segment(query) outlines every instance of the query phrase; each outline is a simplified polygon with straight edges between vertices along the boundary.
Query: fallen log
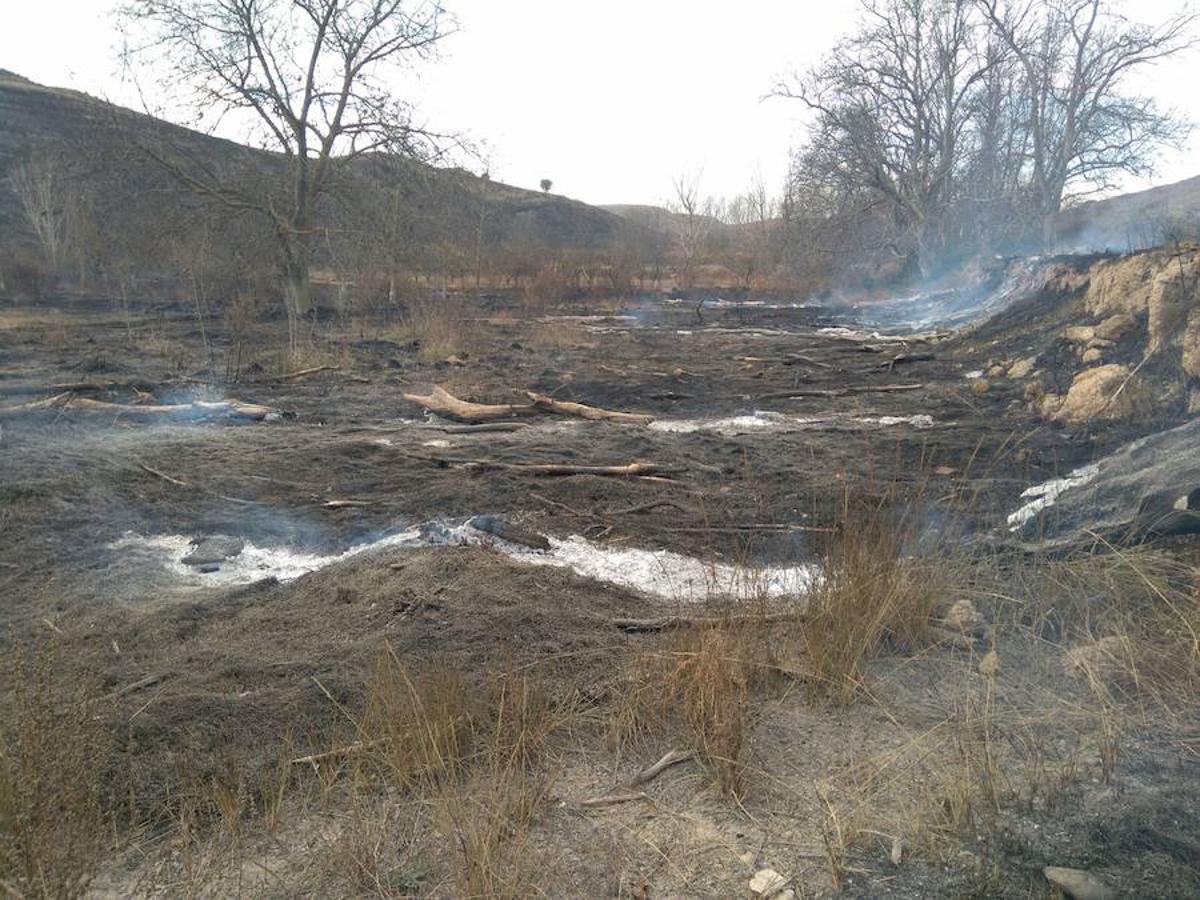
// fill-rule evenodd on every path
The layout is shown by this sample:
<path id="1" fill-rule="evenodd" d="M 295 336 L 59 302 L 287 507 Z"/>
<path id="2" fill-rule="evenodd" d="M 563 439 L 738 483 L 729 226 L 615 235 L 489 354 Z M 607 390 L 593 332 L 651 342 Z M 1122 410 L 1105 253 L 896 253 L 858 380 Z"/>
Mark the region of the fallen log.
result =
<path id="1" fill-rule="evenodd" d="M 693 751 L 671 750 L 655 763 L 636 774 L 629 782 L 629 786 L 638 786 L 652 780 L 668 768 L 682 763 L 692 759 L 695 755 Z"/>
<path id="2" fill-rule="evenodd" d="M 325 371 L 335 371 L 340 370 L 340 366 L 327 364 L 303 369 L 284 374 L 268 380 L 277 382 L 288 381 L 305 377 L 312 374 L 316 374 Z"/>
<path id="3" fill-rule="evenodd" d="M 808 365 L 819 368 L 830 369 L 834 368 L 833 365 L 817 360 L 803 354 L 795 354 L 781 360 L 782 365 L 787 366 L 794 366 L 800 364 Z"/>
<path id="4" fill-rule="evenodd" d="M 404 393 L 403 398 L 410 402 L 417 403 L 429 411 L 448 418 L 468 423 L 491 422 L 534 414 L 538 411 L 532 406 L 512 404 L 482 404 L 461 400 L 438 386 L 434 386 L 429 394 Z"/>
<path id="5" fill-rule="evenodd" d="M 10 417 L 53 408 L 86 412 L 100 412 L 143 417 L 164 416 L 201 417 L 225 416 L 260 421 L 277 411 L 270 407 L 235 400 L 213 401 L 196 401 L 185 404 L 121 404 L 73 396 L 72 392 L 65 392 L 43 400 L 0 409 L 0 417 Z"/>
<path id="6" fill-rule="evenodd" d="M 433 426 L 436 430 L 449 434 L 497 433 L 518 431 L 527 427 L 527 423 L 513 422 L 486 422 L 488 423 L 457 425 Z"/>
<path id="7" fill-rule="evenodd" d="M 890 371 L 900 365 L 921 362 L 927 362 L 936 360 L 936 354 L 929 352 L 920 352 L 908 354 L 899 354 L 889 360 L 879 364 L 874 368 L 878 370 L 885 370 Z"/>
<path id="8" fill-rule="evenodd" d="M 0 408 L 0 418 L 18 416 L 33 412 L 62 407 L 72 396 L 70 392 L 63 392 L 52 397 L 37 401 L 33 401 L 8 407 Z"/>
<path id="9" fill-rule="evenodd" d="M 822 533 L 837 533 L 838 529 L 830 527 L 769 523 L 746 523 L 740 524 L 702 526 L 690 526 L 670 527 L 664 530 L 673 533 L 733 533 L 756 532 L 799 532 Z"/>
<path id="10" fill-rule="evenodd" d="M 813 398 L 834 398 L 853 395 L 873 393 L 895 393 L 921 390 L 928 387 L 924 384 L 896 384 L 894 385 L 868 385 L 834 389 L 798 389 L 768 393 L 759 396 L 758 400 Z"/>
<path id="11" fill-rule="evenodd" d="M 556 400 L 550 396 L 527 391 L 526 394 L 536 408 L 562 415 L 590 420 L 618 422 L 628 424 L 646 425 L 653 421 L 653 417 L 648 415 L 613 411 L 574 402 Z"/>
<path id="12" fill-rule="evenodd" d="M 591 808 L 598 808 L 622 804 L 628 802 L 643 800 L 649 802 L 653 802 L 645 792 L 632 792 L 607 795 L 587 799 L 580 801 L 580 806 Z"/>
<path id="13" fill-rule="evenodd" d="M 700 628 L 750 624 L 770 624 L 797 620 L 801 615 L 796 612 L 780 612 L 759 615 L 721 616 L 688 616 L 676 615 L 642 619 L 630 618 L 618 618 L 610 621 L 613 626 L 623 631 L 633 633 L 648 633 L 683 628 Z"/>

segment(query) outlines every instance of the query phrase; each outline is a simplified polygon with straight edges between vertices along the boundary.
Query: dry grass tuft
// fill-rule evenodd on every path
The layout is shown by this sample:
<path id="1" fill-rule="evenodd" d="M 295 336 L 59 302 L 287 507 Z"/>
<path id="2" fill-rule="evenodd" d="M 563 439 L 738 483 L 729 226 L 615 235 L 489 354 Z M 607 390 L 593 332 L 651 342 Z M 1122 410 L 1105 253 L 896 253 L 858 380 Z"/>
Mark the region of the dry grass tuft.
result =
<path id="1" fill-rule="evenodd" d="M 617 690 L 618 699 L 610 716 L 609 743 L 617 747 L 634 745 L 675 733 L 700 755 L 723 792 L 737 797 L 743 789 L 744 761 L 741 754 L 751 723 L 754 697 L 780 675 L 771 655 L 768 623 L 740 622 L 683 631 L 665 637 L 659 646 L 633 655 Z"/>
<path id="2" fill-rule="evenodd" d="M 880 512 L 849 520 L 825 556 L 822 580 L 814 586 L 808 599 L 801 638 L 805 668 L 813 696 L 840 704 L 850 703 L 862 689 L 866 662 L 885 649 L 909 652 L 923 645 L 935 607 L 952 599 L 956 586 L 952 562 L 905 556 L 899 526 L 894 526 Z"/>
<path id="3" fill-rule="evenodd" d="M 101 722 L 100 709 L 80 690 L 63 686 L 54 656 L 46 651 L 29 656 L 14 650 L 8 673 L 9 689 L 6 720 L 0 722 L 0 893 L 34 897 L 75 897 L 85 894 L 109 842 L 110 833 L 101 802 L 101 778 L 111 750 L 111 735 Z"/>
<path id="4" fill-rule="evenodd" d="M 443 297 L 424 297 L 410 302 L 399 327 L 399 337 L 419 342 L 419 357 L 426 362 L 440 362 L 454 356 L 463 357 L 474 351 L 481 341 L 480 328 L 472 317 L 476 313 L 462 300 Z"/>

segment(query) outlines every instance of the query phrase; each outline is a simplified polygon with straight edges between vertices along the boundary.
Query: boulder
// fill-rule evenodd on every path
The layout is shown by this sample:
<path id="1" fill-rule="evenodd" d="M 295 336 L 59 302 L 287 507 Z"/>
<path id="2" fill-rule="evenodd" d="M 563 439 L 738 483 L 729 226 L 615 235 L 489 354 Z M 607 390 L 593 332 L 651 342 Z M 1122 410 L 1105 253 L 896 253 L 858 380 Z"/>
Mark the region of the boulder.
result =
<path id="1" fill-rule="evenodd" d="M 996 379 L 1006 377 L 1008 370 L 1006 366 L 1002 364 L 995 364 L 988 368 L 986 372 L 987 378 Z"/>
<path id="2" fill-rule="evenodd" d="M 1136 320 L 1130 315 L 1126 313 L 1117 313 L 1103 320 L 1095 329 L 1096 337 L 1108 341 L 1118 341 L 1135 330 L 1137 326 Z"/>
<path id="3" fill-rule="evenodd" d="M 1182 339 L 1182 354 L 1181 363 L 1184 370 L 1187 374 L 1195 378 L 1200 378 L 1200 307 L 1191 311 Z"/>
<path id="4" fill-rule="evenodd" d="M 1165 254 L 1151 253 L 1143 253 L 1125 257 L 1098 262 L 1091 269 L 1088 290 L 1084 299 L 1085 308 L 1095 317 L 1108 317 L 1121 313 L 1135 316 L 1145 312 L 1148 307 L 1153 279 L 1166 263 Z"/>
<path id="5" fill-rule="evenodd" d="M 974 394 L 981 397 L 989 391 L 991 386 L 989 381 L 984 378 L 978 378 L 970 382 L 969 390 Z"/>
<path id="6" fill-rule="evenodd" d="M 1132 442 L 1097 462 L 1094 474 L 1071 485 L 1019 526 L 1020 535 L 1045 547 L 1063 547 L 1077 542 L 1094 544 L 1097 535 L 1117 545 L 1150 537 L 1200 532 L 1200 452 L 1200 418 L 1185 424 Z"/>
<path id="7" fill-rule="evenodd" d="M 1109 364 L 1079 372 L 1075 377 L 1065 397 L 1052 414 L 1053 418 L 1068 424 L 1081 424 L 1094 420 L 1118 420 L 1130 416 L 1135 410 L 1136 403 L 1135 398 L 1140 394 L 1127 366 L 1116 364 Z"/>
<path id="8" fill-rule="evenodd" d="M 1072 900 L 1115 900 L 1117 893 L 1097 877 L 1083 870 L 1068 868 L 1047 866 L 1042 870 L 1047 881 Z"/>
<path id="9" fill-rule="evenodd" d="M 216 571 L 215 566 L 228 559 L 232 559 L 240 554 L 244 547 L 244 541 L 239 538 L 227 536 L 210 536 L 195 540 L 189 553 L 181 560 L 184 564 L 200 568 L 204 571 Z"/>
<path id="10" fill-rule="evenodd" d="M 1096 330 L 1094 326 L 1086 325 L 1073 325 L 1065 327 L 1064 336 L 1067 341 L 1074 344 L 1085 345 L 1096 337 Z"/>
<path id="11" fill-rule="evenodd" d="M 1103 351 L 1098 348 L 1092 348 L 1085 350 L 1081 358 L 1084 364 L 1089 365 L 1102 361 L 1103 357 Z"/>
<path id="12" fill-rule="evenodd" d="M 1037 356 L 1031 356 L 1019 360 L 1013 363 L 1009 368 L 1007 372 L 1008 377 L 1015 380 L 1021 380 L 1031 375 L 1035 369 L 1037 364 Z"/>
<path id="13" fill-rule="evenodd" d="M 1195 255 L 1185 263 L 1181 257 L 1176 265 L 1166 265 L 1154 279 L 1148 303 L 1149 318 L 1148 323 L 1149 339 L 1147 353 L 1153 353 L 1170 344 L 1182 334 L 1191 314 L 1200 311 L 1200 256 Z"/>
<path id="14" fill-rule="evenodd" d="M 749 883 L 749 888 L 752 893 L 766 899 L 777 897 L 785 888 L 789 879 L 772 869 L 767 868 L 757 871 Z"/>

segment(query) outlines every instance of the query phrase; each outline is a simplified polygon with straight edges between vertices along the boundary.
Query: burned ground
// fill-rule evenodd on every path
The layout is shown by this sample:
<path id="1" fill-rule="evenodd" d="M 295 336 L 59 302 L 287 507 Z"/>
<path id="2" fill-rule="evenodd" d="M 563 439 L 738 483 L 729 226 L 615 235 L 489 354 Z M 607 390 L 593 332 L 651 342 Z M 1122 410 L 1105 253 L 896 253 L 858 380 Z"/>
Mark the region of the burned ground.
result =
<path id="1" fill-rule="evenodd" d="M 972 547 L 1001 533 L 1024 488 L 1070 471 L 1155 426 L 1143 421 L 1079 430 L 1031 417 L 1020 383 L 999 379 L 980 392 L 966 376 L 997 358 L 1054 353 L 1052 333 L 1074 316 L 1071 296 L 1043 300 L 1037 315 L 955 337 L 887 340 L 831 330 L 821 311 L 760 308 L 632 310 L 599 317 L 585 307 L 532 316 L 502 297 L 476 307 L 453 330 L 458 346 L 432 355 L 420 334 L 384 323 L 318 323 L 311 361 L 283 364 L 267 349 L 185 311 L 144 307 L 127 316 L 80 300 L 0 311 L 0 395 L 9 406 L 88 381 L 87 395 L 125 404 L 147 389 L 157 402 L 232 396 L 286 413 L 271 422 L 148 421 L 62 408 L 0 419 L 0 578 L 7 657 L 33 645 L 50 645 L 61 680 L 87 683 L 119 734 L 102 787 L 135 833 L 93 886 L 100 891 L 177 893 L 185 882 L 172 813 L 186 784 L 211 784 L 231 771 L 256 784 L 284 752 L 299 757 L 362 739 L 347 712 L 361 710 L 383 645 L 416 674 L 454 670 L 483 692 L 488 672 L 533 672 L 553 703 L 582 711 L 556 746 L 554 785 L 522 840 L 538 878 L 528 889 L 547 895 L 736 895 L 761 866 L 783 871 L 805 895 L 841 885 L 853 894 L 1042 896 L 1041 865 L 1096 868 L 1121 885 L 1145 884 L 1155 896 L 1190 896 L 1196 887 L 1194 707 L 1137 700 L 1113 772 L 1104 756 L 1121 701 L 1061 678 L 1061 651 L 1097 623 L 1062 613 L 1064 581 L 1040 580 L 1035 603 L 1013 587 L 1033 565 L 1020 553 L 975 559 Z M 111 546 L 127 534 L 236 535 L 263 545 L 330 554 L 420 523 L 495 514 L 547 536 L 582 535 L 602 547 L 658 549 L 741 566 L 815 561 L 846 536 L 847 508 L 871 510 L 902 528 L 905 555 L 937 549 L 991 623 L 988 640 L 932 642 L 872 659 L 860 701 L 834 708 L 805 696 L 801 626 L 768 618 L 749 640 L 777 671 L 749 713 L 739 797 L 727 799 L 694 764 L 669 771 L 646 790 L 653 801 L 580 808 L 681 740 L 669 731 L 614 745 L 609 738 L 631 658 L 704 652 L 615 627 L 616 620 L 695 611 L 560 569 L 521 565 L 493 547 L 389 548 L 353 556 L 292 581 L 195 589 Z M 271 839 L 248 832 L 235 855 L 211 860 L 200 881 L 217 893 L 364 892 L 342 880 L 332 853 L 349 813 L 321 789 L 322 775 L 294 766 L 290 821 Z M 401 394 L 435 384 L 480 403 L 523 402 L 525 391 L 656 417 L 652 428 L 539 415 L 514 432 L 465 432 L 431 418 Z M 464 892 L 428 834 L 395 860 L 387 894 Z M 540 477 L 494 464 L 623 465 L 637 460 L 662 465 L 666 478 Z M 1001 735 L 983 778 L 961 736 L 982 730 Z M 988 648 L 1000 651 L 999 675 L 977 671 Z M 1187 582 L 1174 561 L 1154 585 Z M 706 614 L 729 617 L 729 605 L 714 597 Z M 243 875 L 249 860 L 271 875 Z"/>

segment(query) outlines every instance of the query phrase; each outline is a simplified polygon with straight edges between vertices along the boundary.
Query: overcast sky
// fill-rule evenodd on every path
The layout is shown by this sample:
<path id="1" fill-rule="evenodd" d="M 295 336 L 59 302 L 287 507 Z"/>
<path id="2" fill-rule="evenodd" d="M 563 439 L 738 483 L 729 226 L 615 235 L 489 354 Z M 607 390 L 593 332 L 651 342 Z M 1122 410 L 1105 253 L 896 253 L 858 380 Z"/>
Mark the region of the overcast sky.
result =
<path id="1" fill-rule="evenodd" d="M 531 188 L 543 177 L 553 179 L 555 191 L 593 203 L 662 203 L 678 175 L 702 171 L 705 191 L 730 196 L 759 175 L 771 187 L 782 184 L 789 148 L 800 141 L 804 126 L 795 102 L 762 99 L 778 75 L 809 65 L 856 20 L 853 0 L 740 0 L 734 3 L 673 0 L 445 0 L 460 28 L 444 42 L 440 60 L 422 69 L 416 99 L 431 125 L 466 133 L 487 147 L 492 177 Z M 0 65 L 41 83 L 74 88 L 140 109 L 136 93 L 121 78 L 116 56 L 120 43 L 107 0 L 0 0 L 5 18 L 0 33 Z M 1195 52 L 1154 68 L 1139 87 L 1200 122 L 1200 55 Z M 1200 131 L 1185 151 L 1163 155 L 1155 184 L 1200 174 Z M 1131 15 L 1147 21 L 1196 4 L 1197 0 L 1138 0 L 1127 4 Z"/>

